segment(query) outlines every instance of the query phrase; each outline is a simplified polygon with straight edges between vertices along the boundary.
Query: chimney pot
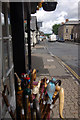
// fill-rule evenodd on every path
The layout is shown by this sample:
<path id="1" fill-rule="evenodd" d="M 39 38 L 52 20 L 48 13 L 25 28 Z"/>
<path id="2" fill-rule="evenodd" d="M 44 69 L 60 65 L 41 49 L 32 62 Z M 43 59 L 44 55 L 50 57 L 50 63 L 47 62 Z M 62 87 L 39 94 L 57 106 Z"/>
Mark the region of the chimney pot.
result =
<path id="1" fill-rule="evenodd" d="M 64 23 L 65 22 L 62 22 L 62 26 Z"/>
<path id="2" fill-rule="evenodd" d="M 70 21 L 68 20 L 70 19 L 66 19 L 66 22 Z"/>

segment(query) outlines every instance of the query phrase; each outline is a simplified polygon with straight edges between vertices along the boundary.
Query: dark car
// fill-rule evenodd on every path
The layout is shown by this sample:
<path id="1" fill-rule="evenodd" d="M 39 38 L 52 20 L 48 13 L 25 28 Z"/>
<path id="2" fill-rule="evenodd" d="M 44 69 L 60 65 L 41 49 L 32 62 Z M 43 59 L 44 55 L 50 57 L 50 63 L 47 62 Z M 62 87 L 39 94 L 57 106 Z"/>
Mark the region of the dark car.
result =
<path id="1" fill-rule="evenodd" d="M 58 40 L 56 41 L 60 42 L 64 42 L 66 41 L 62 38 L 58 38 Z"/>

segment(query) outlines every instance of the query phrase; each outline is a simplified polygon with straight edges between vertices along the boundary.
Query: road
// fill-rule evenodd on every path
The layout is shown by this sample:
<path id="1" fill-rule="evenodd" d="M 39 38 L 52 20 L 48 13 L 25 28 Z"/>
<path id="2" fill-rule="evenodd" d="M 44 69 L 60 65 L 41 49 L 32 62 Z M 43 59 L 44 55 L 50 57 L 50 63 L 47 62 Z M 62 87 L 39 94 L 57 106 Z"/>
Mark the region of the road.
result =
<path id="1" fill-rule="evenodd" d="M 80 69 L 80 63 L 79 65 L 80 62 L 79 55 L 78 51 L 79 53 L 79 47 L 80 45 L 74 43 L 68 42 L 62 42 L 64 43 L 60 42 L 52 42 L 44 41 L 44 43 L 47 48 L 49 52 L 58 57 L 65 63 L 79 76 L 80 76 L 80 71 L 79 73 Z"/>

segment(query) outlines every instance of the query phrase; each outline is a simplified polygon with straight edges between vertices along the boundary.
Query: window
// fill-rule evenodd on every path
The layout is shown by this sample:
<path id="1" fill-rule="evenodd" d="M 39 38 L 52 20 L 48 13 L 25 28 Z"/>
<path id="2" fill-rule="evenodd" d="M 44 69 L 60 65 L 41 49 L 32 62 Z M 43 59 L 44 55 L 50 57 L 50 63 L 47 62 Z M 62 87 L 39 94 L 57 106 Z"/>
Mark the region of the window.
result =
<path id="1" fill-rule="evenodd" d="M 66 29 L 66 33 L 68 33 L 68 29 Z"/>

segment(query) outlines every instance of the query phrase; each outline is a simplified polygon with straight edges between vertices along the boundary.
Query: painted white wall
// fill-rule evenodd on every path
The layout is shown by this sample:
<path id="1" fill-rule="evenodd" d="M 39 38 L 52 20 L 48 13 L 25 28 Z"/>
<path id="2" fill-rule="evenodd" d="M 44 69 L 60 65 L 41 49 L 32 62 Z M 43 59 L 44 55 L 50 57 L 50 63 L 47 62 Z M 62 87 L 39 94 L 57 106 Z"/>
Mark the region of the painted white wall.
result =
<path id="1" fill-rule="evenodd" d="M 32 32 L 31 30 L 31 45 L 32 47 L 34 43 L 34 46 L 37 42 L 36 35 L 36 31 Z M 27 36 L 28 38 L 26 31 L 25 33 L 25 39 L 27 42 Z"/>
<path id="2" fill-rule="evenodd" d="M 36 36 L 36 32 L 35 30 L 33 34 L 34 38 L 34 44 L 38 43 L 37 42 Z"/>

